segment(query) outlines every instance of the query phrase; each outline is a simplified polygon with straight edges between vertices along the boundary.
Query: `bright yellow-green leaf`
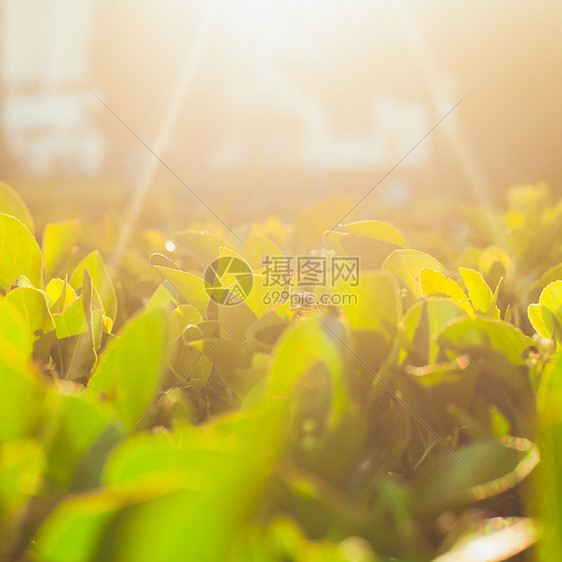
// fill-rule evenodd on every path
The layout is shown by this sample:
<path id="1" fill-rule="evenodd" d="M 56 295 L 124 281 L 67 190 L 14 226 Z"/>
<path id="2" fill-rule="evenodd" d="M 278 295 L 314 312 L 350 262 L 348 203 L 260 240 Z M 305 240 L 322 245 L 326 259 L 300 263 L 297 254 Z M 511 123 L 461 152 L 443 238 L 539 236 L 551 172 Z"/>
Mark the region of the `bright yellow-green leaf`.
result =
<path id="1" fill-rule="evenodd" d="M 192 305 L 178 305 L 172 313 L 170 320 L 171 326 L 171 337 L 174 339 L 179 336 L 185 327 L 190 324 L 196 324 L 202 322 L 203 318 L 200 312 Z"/>
<path id="2" fill-rule="evenodd" d="M 333 332 L 337 333 L 338 327 L 328 318 L 324 320 L 312 319 L 301 321 L 285 334 L 275 350 L 275 358 L 271 370 L 271 376 L 269 384 L 269 393 L 274 397 L 284 399 L 289 397 L 300 379 L 312 369 L 317 363 L 324 363 L 330 372 L 333 391 L 333 411 L 335 420 L 341 415 L 347 400 L 347 395 L 344 384 L 340 377 L 342 362 L 339 351 L 340 345 Z"/>
<path id="3" fill-rule="evenodd" d="M 30 361 L 34 337 L 28 322 L 19 309 L 7 299 L 3 299 L 0 304 L 0 444 L 12 439 L 25 438 L 35 423 L 42 392 L 36 374 L 33 369 Z"/>
<path id="4" fill-rule="evenodd" d="M 59 504 L 54 512 L 40 530 L 37 541 L 37 550 L 43 562 L 76 562 L 80 560 L 87 560 L 96 549 L 99 540 L 111 519 L 116 514 L 116 509 L 120 502 L 117 496 L 94 494 L 72 498 L 65 503 Z"/>
<path id="5" fill-rule="evenodd" d="M 104 308 L 104 312 L 114 323 L 117 312 L 117 299 L 113 285 L 109 277 L 102 258 L 98 251 L 93 251 L 80 262 L 72 274 L 69 282 L 76 291 L 82 287 L 84 268 L 88 269 L 93 285 L 98 293 Z"/>
<path id="6" fill-rule="evenodd" d="M 24 287 L 12 291 L 5 297 L 5 301 L 14 305 L 25 320 L 29 328 L 30 332 L 35 338 L 55 330 L 55 325 L 47 304 L 45 293 L 37 289 Z"/>
<path id="7" fill-rule="evenodd" d="M 489 407 L 492 428 L 495 434 L 498 438 L 502 438 L 509 433 L 510 429 L 510 425 L 508 421 L 498 408 L 494 405 Z"/>
<path id="8" fill-rule="evenodd" d="M 390 276 L 384 273 L 366 272 L 361 275 L 358 287 L 352 287 L 342 282 L 335 288 L 334 292 L 339 295 L 349 295 L 350 298 L 342 299 L 343 303 L 340 307 L 353 330 L 375 330 L 388 334 L 393 332 L 398 321 L 399 315 L 398 289 Z"/>
<path id="9" fill-rule="evenodd" d="M 103 325 L 102 317 L 103 315 L 103 309 L 100 298 L 93 284 L 87 268 L 83 269 L 82 296 L 82 302 L 84 309 L 84 313 L 88 328 L 94 359 L 95 357 L 94 366 L 97 362 L 97 351 L 101 344 Z"/>
<path id="10" fill-rule="evenodd" d="M 270 239 L 256 233 L 252 232 L 245 242 L 241 252 L 253 270 L 261 269 L 263 260 L 266 255 L 271 256 L 280 256 L 284 255 L 282 251 L 278 245 Z"/>
<path id="11" fill-rule="evenodd" d="M 32 496 L 37 494 L 42 484 L 42 477 L 45 466 L 45 456 L 42 446 L 37 441 L 29 440 L 18 440 L 6 443 L 0 447 L 0 504 L 4 510 L 11 511 L 22 506 Z"/>
<path id="12" fill-rule="evenodd" d="M 378 270 L 389 255 L 397 249 L 409 247 L 399 231 L 391 224 L 379 221 L 360 221 L 339 226 L 333 231 L 327 231 L 324 236 L 323 242 L 329 247 L 335 250 L 336 254 L 343 256 L 356 256 L 360 258 L 362 270 Z"/>
<path id="13" fill-rule="evenodd" d="M 562 280 L 548 284 L 543 290 L 539 298 L 539 303 L 548 309 L 558 318 L 562 319 Z"/>
<path id="14" fill-rule="evenodd" d="M 441 272 L 426 267 L 421 269 L 420 276 L 421 290 L 424 295 L 441 294 L 450 297 L 452 301 L 464 310 L 469 316 L 474 317 L 474 311 L 466 295 L 460 286 L 454 280 L 449 278 Z"/>
<path id="15" fill-rule="evenodd" d="M 176 299 L 170 292 L 166 286 L 167 283 L 161 283 L 158 287 L 148 302 L 146 306 L 146 311 L 148 312 L 153 310 L 159 308 L 169 311 L 173 310 L 178 304 Z"/>
<path id="16" fill-rule="evenodd" d="M 244 262 L 246 262 L 246 261 L 242 255 L 236 251 L 230 248 L 223 246 L 222 245 L 219 249 L 219 256 L 220 258 L 227 257 L 233 257 L 238 259 Z"/>
<path id="17" fill-rule="evenodd" d="M 104 486 L 85 495 L 71 497 L 59 505 L 39 531 L 35 548 L 44 562 L 71 562 L 88 559 L 101 545 L 105 545 L 102 558 L 122 562 L 174 562 L 179 559 L 213 562 L 227 560 L 237 536 L 247 523 L 255 503 L 271 472 L 272 443 L 279 436 L 263 431 L 262 419 L 237 418 L 233 416 L 220 427 L 207 423 L 205 428 L 191 428 L 181 431 L 177 438 L 158 435 L 135 436 L 118 449 L 109 461 Z M 118 533 L 119 541 L 111 539 Z"/>
<path id="18" fill-rule="evenodd" d="M 17 280 L 16 286 L 13 286 L 13 288 L 19 288 L 24 287 L 31 288 L 35 288 L 33 284 L 23 275 L 21 275 Z"/>
<path id="19" fill-rule="evenodd" d="M 440 262 L 428 254 L 417 250 L 409 249 L 401 249 L 393 252 L 385 261 L 383 265 L 383 271 L 392 273 L 405 282 L 408 287 L 412 292 L 415 298 L 419 298 L 422 293 L 420 283 L 420 272 L 425 267 L 429 267 L 440 272 L 444 272 L 444 267 Z"/>
<path id="20" fill-rule="evenodd" d="M 0 181 L 0 213 L 1 213 L 15 217 L 21 221 L 33 235 L 34 232 L 34 222 L 30 212 L 22 199 L 17 192 L 5 183 Z"/>
<path id="21" fill-rule="evenodd" d="M 53 274 L 68 255 L 78 240 L 79 234 L 79 221 L 74 220 L 72 221 L 67 221 L 48 223 L 45 227 L 43 234 L 42 247 L 46 270 L 48 274 Z"/>
<path id="22" fill-rule="evenodd" d="M 562 477 L 562 451 L 560 445 L 562 438 L 562 353 L 560 352 L 552 358 L 541 379 L 537 395 L 537 407 L 540 421 L 538 445 L 542 455 L 542 459 L 538 469 L 539 473 L 535 482 L 538 489 L 538 499 L 537 504 L 540 510 L 540 514 L 545 522 L 543 538 L 539 544 L 539 554 L 538 561 L 545 562 L 556 559 L 562 550 L 562 497 L 560 493 L 559 484 Z"/>
<path id="23" fill-rule="evenodd" d="M 510 268 L 512 263 L 512 259 L 506 251 L 496 246 L 489 246 L 481 252 L 479 259 L 478 267 L 483 273 L 487 274 L 496 262 L 500 263 L 507 272 Z"/>
<path id="24" fill-rule="evenodd" d="M 465 313 L 459 306 L 444 298 L 430 297 L 414 304 L 407 312 L 402 321 L 402 330 L 407 343 L 406 348 L 401 355 L 401 359 L 405 358 L 407 354 L 411 355 L 413 362 L 419 365 L 424 365 L 435 361 L 438 353 L 438 346 L 435 340 L 436 333 L 454 319 L 465 317 Z"/>
<path id="25" fill-rule="evenodd" d="M 529 345 L 528 340 L 520 330 L 514 326 L 499 320 L 484 318 L 459 320 L 446 326 L 437 336 L 440 343 L 453 350 L 461 352 L 472 347 L 478 347 L 484 349 L 492 348 L 504 354 L 514 365 L 521 365 L 525 359 L 525 353 Z"/>
<path id="26" fill-rule="evenodd" d="M 528 308 L 528 315 L 531 322 L 538 334 L 545 338 L 551 338 L 562 329 L 562 281 L 554 281 L 546 286 L 541 293 L 539 299 L 539 304 L 531 304 Z M 556 337 L 562 337 L 561 333 Z"/>
<path id="27" fill-rule="evenodd" d="M 554 330 L 555 323 L 554 316 L 550 310 L 547 307 L 540 304 L 531 304 L 528 308 L 528 316 L 531 323 L 538 334 L 544 338 L 553 338 Z"/>
<path id="28" fill-rule="evenodd" d="M 26 226 L 16 218 L 0 213 L 0 287 L 6 289 L 23 274 L 35 287 L 42 288 L 43 282 L 42 268 L 43 260 L 39 246 Z"/>
<path id="29" fill-rule="evenodd" d="M 132 427 L 146 410 L 152 399 L 167 356 L 168 330 L 166 314 L 160 309 L 135 317 L 127 323 L 119 336 L 108 345 L 97 368 L 88 385 L 89 392 L 102 397 L 115 405 L 122 419 L 128 427 Z"/>
<path id="30" fill-rule="evenodd" d="M 489 311 L 493 304 L 494 295 L 484 279 L 481 273 L 475 270 L 462 267 L 460 267 L 459 271 L 466 287 L 470 300 L 476 310 L 486 313 Z"/>
<path id="31" fill-rule="evenodd" d="M 84 312 L 84 308 L 82 302 L 82 298 L 81 296 L 67 306 L 59 313 L 54 313 L 53 318 L 56 328 L 56 334 L 58 339 L 78 335 L 87 331 L 88 327 Z"/>
<path id="32" fill-rule="evenodd" d="M 56 313 L 60 312 L 77 298 L 77 296 L 72 286 L 62 279 L 54 278 L 49 281 L 45 291 L 50 302 L 50 307 L 51 313 Z"/>
<path id="33" fill-rule="evenodd" d="M 206 310 L 210 299 L 205 287 L 203 279 L 191 273 L 179 270 L 161 266 L 154 266 L 172 285 L 186 302 L 196 307 L 202 315 L 206 316 Z"/>
<path id="34" fill-rule="evenodd" d="M 102 404 L 80 390 L 82 387 L 69 385 L 66 380 L 64 384 L 57 387 L 55 392 L 51 393 L 47 400 L 48 417 L 45 433 L 45 450 L 48 456 L 48 469 L 49 477 L 60 484 L 68 483 L 71 478 L 76 476 L 77 463 L 94 445 L 103 432 L 111 423 L 111 417 Z M 99 461 L 100 456 L 96 455 L 95 462 Z"/>
<path id="35" fill-rule="evenodd" d="M 244 303 L 258 318 L 262 316 L 274 307 L 276 303 L 267 299 L 267 295 L 271 295 L 272 288 L 266 275 L 255 274 L 251 275 L 253 280 L 251 293 L 245 297 Z"/>

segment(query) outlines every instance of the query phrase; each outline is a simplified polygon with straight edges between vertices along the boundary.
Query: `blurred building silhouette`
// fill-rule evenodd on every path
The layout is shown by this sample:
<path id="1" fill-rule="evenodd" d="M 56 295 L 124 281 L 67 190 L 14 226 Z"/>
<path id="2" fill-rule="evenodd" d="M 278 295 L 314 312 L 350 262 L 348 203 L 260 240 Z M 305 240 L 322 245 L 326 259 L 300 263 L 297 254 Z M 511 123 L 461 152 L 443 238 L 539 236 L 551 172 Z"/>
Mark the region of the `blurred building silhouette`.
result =
<path id="1" fill-rule="evenodd" d="M 38 177 L 51 177 L 80 174 L 91 175 L 103 171 L 104 151 L 107 142 L 101 130 L 94 124 L 90 91 L 92 78 L 90 23 L 94 15 L 94 0 L 82 0 L 75 2 L 56 0 L 45 2 L 38 0 L 4 0 L 2 14 L 2 124 L 4 144 L 20 174 Z"/>
<path id="2" fill-rule="evenodd" d="M 222 4 L 162 159 L 189 184 L 204 190 L 243 189 L 347 190 L 354 193 L 366 189 L 397 163 L 462 95 L 471 94 L 447 120 L 489 189 L 544 179 L 559 185 L 562 118 L 562 8 L 560 3 L 511 1 L 445 3 L 434 0 L 403 3 L 420 36 L 412 39 L 390 3 L 356 1 L 268 2 L 244 0 Z M 134 184 L 149 151 L 93 96 L 94 91 L 149 146 L 155 138 L 177 83 L 186 56 L 193 46 L 209 3 L 198 0 L 115 0 L 2 0 L 0 88 L 2 135 L 0 142 L 3 170 L 14 179 L 108 177 Z M 404 188 L 468 190 L 472 181 L 445 133 L 438 127 L 393 173 L 394 185 Z M 174 181 L 164 170 L 161 181 Z"/>

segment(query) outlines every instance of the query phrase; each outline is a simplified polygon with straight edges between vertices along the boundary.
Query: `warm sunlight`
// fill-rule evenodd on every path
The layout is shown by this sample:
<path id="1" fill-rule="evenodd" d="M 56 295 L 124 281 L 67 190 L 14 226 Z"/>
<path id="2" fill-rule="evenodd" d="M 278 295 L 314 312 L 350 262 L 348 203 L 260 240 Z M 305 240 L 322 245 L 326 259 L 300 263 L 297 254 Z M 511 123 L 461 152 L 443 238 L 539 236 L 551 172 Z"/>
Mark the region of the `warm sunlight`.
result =
<path id="1" fill-rule="evenodd" d="M 0 0 L 0 561 L 13 562 L 449 562 L 556 561 L 562 551 L 562 155 L 562 2 L 549 0 L 67 0 Z"/>

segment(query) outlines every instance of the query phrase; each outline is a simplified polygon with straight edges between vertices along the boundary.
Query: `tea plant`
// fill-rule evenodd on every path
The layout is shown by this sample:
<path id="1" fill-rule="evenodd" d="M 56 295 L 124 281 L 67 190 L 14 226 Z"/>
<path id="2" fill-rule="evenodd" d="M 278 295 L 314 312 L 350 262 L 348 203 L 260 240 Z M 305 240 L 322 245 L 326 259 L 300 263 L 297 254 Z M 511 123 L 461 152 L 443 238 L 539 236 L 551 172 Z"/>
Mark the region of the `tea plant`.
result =
<path id="1" fill-rule="evenodd" d="M 391 224 L 371 219 L 333 227 L 333 209 L 325 205 L 307 212 L 291 226 L 273 218 L 236 230 L 241 242 L 219 228 L 178 232 L 170 245 L 167 233 L 140 229 L 122 256 L 116 253 L 119 224 L 110 219 L 102 226 L 83 220 L 48 223 L 37 235 L 33 218 L 17 193 L 0 183 L 0 511 L 2 560 L 151 562 L 155 560 L 248 561 L 502 560 L 525 550 L 541 560 L 553 560 L 562 549 L 561 443 L 562 333 L 562 202 L 553 204 L 544 186 L 513 188 L 505 213 L 473 208 L 464 212 L 466 237 L 444 245 L 441 261 L 427 253 L 427 232 L 403 233 Z M 350 293 L 354 300 L 308 306 L 269 298 L 263 258 L 276 255 L 355 256 L 361 264 L 359 283 L 302 290 L 310 295 Z M 244 260 L 251 267 L 252 291 L 235 306 L 224 306 L 212 300 L 204 279 L 207 264 L 226 256 Z"/>

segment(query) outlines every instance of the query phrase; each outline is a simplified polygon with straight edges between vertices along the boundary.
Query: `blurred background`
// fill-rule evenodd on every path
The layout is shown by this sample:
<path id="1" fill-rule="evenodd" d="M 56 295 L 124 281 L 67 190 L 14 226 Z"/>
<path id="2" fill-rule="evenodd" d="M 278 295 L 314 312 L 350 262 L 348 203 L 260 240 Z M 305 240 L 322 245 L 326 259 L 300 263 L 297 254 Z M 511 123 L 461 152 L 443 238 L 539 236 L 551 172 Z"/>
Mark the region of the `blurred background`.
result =
<path id="1" fill-rule="evenodd" d="M 530 2 L 522 0 L 467 1 L 291 0 L 0 0 L 0 178 L 12 184 L 32 206 L 128 205 L 131 200 L 154 200 L 175 212 L 206 211 L 178 178 L 210 205 L 243 218 L 268 212 L 290 214 L 292 209 L 340 192 L 356 200 L 401 161 L 377 189 L 374 201 L 404 206 L 414 199 L 447 195 L 478 203 L 493 203 L 514 183 L 547 181 L 558 194 L 562 183 L 562 4 L 559 0 Z M 169 170 L 155 159 L 147 146 L 162 158 Z"/>

